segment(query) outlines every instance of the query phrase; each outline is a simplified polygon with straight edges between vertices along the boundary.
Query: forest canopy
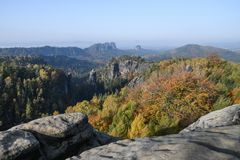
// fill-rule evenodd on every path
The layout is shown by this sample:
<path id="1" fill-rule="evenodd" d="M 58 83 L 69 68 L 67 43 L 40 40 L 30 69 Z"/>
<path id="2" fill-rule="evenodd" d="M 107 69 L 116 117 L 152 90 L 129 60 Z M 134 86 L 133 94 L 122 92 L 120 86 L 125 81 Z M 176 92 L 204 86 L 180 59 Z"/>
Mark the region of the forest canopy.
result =
<path id="1" fill-rule="evenodd" d="M 111 135 L 125 138 L 129 138 L 151 136 L 163 135 L 171 133 L 176 133 L 182 129 L 195 121 L 201 116 L 211 111 L 223 108 L 229 105 L 240 102 L 240 65 L 238 64 L 223 60 L 214 55 L 207 58 L 181 59 L 164 60 L 156 64 L 155 69 L 148 74 L 145 81 L 133 87 L 124 87 L 118 92 L 105 96 L 95 96 L 89 101 L 82 101 L 73 106 L 69 106 L 65 111 L 66 113 L 73 112 L 82 112 L 88 115 L 90 123 L 97 129 Z"/>
<path id="2" fill-rule="evenodd" d="M 1 131 L 14 125 L 40 117 L 48 115 L 56 110 L 62 112 L 70 103 L 71 98 L 70 83 L 70 79 L 65 75 L 63 71 L 53 68 L 47 65 L 42 64 L 41 59 L 37 59 L 29 57 L 18 57 L 14 58 L 4 58 L 0 59 L 0 126 Z"/>

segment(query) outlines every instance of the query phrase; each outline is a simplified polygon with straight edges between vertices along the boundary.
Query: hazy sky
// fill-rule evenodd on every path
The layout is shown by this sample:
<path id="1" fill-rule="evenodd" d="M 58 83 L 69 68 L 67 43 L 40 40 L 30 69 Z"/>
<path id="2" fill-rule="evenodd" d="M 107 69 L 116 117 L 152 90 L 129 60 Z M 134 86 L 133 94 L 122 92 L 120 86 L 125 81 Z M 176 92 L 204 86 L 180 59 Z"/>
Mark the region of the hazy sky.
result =
<path id="1" fill-rule="evenodd" d="M 77 46 L 84 47 L 90 44 L 98 42 L 115 41 L 119 47 L 132 47 L 137 44 L 147 47 L 159 47 L 179 45 L 189 43 L 198 43 L 202 44 L 215 43 L 233 43 L 240 42 L 240 0 L 0 0 L 0 46 L 36 46 L 43 45 L 66 46 Z"/>

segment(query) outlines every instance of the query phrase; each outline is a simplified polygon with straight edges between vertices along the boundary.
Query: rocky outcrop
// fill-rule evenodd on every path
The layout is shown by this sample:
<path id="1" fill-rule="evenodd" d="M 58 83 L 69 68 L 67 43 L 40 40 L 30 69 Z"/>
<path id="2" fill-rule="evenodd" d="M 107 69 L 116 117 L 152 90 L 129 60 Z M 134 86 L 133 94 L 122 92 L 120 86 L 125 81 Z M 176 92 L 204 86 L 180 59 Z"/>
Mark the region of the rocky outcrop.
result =
<path id="1" fill-rule="evenodd" d="M 15 130 L 11 131 L 4 131 L 0 133 L 0 159 L 4 160 L 15 159 L 15 158 L 22 159 L 34 159 L 39 157 L 40 155 L 40 144 L 38 140 L 29 132 L 27 132 L 20 130 Z"/>
<path id="2" fill-rule="evenodd" d="M 149 64 L 142 59 L 141 57 L 129 56 L 120 56 L 122 57 L 114 58 L 107 64 L 106 70 L 108 79 L 112 80 L 117 78 L 128 79 L 128 80 L 133 78 L 134 76 L 139 75 L 145 71 L 149 68 Z"/>
<path id="3" fill-rule="evenodd" d="M 133 78 L 128 84 L 129 87 L 135 87 L 136 85 L 141 83 L 144 82 L 144 77 L 140 76 L 137 76 Z"/>
<path id="4" fill-rule="evenodd" d="M 69 114 L 65 114 L 37 119 L 28 123 L 22 124 L 18 126 L 12 128 L 7 131 L 0 132 L 0 159 L 63 159 L 70 156 L 78 153 L 78 154 L 87 149 L 109 143 L 115 139 L 112 138 L 104 134 L 96 132 L 88 122 L 88 118 L 84 115 L 80 113 L 73 113 Z"/>
<path id="5" fill-rule="evenodd" d="M 72 157 L 71 160 L 79 160 L 77 159 L 89 160 L 122 159 L 126 160 L 139 159 L 146 159 L 153 160 L 157 159 L 162 160 L 213 160 L 237 159 L 236 160 L 240 158 L 240 150 L 239 152 L 240 144 L 240 126 L 238 125 L 236 126 L 229 126 L 225 127 L 215 128 L 183 134 L 180 134 L 158 137 L 127 140 L 118 141 L 105 146 L 98 147 L 84 152 L 78 156 Z"/>
<path id="6" fill-rule="evenodd" d="M 97 75 L 95 69 L 92 69 L 89 74 L 89 82 L 93 84 L 95 84 L 97 81 Z"/>
<path id="7" fill-rule="evenodd" d="M 93 73 L 96 73 L 96 82 L 99 82 L 99 86 L 103 85 L 104 86 L 106 90 L 111 90 L 119 89 L 127 85 L 130 87 L 132 87 L 144 81 L 146 75 L 145 73 L 151 72 L 152 66 L 153 68 L 153 63 L 147 62 L 142 58 L 138 56 L 131 56 L 123 55 L 125 56 L 121 56 L 113 58 L 103 67 L 102 68 L 90 73 L 89 76 L 89 81 L 93 83 Z M 127 84 L 130 83 L 129 85 Z"/>
<path id="8" fill-rule="evenodd" d="M 157 159 L 164 160 L 174 160 L 172 159 L 181 160 L 211 160 L 240 159 L 240 132 L 239 113 L 240 105 L 234 105 L 221 110 L 210 113 L 202 117 L 196 122 L 195 126 L 199 125 L 198 129 L 194 129 L 190 127 L 187 132 L 183 131 L 179 134 L 163 136 L 160 137 L 131 139 L 119 141 L 103 146 L 91 149 L 69 159 L 74 160 L 83 159 L 94 160 L 103 159 L 123 159 L 127 160 L 134 159 L 146 159 L 153 160 Z M 202 125 L 204 120 L 209 125 Z"/>
<path id="9" fill-rule="evenodd" d="M 71 113 L 73 114 L 68 114 L 55 116 L 51 117 L 47 117 L 35 120 L 28 123 L 24 124 L 14 127 L 9 130 L 22 130 L 27 131 L 33 134 L 39 141 L 42 147 L 42 151 L 47 158 L 47 159 L 51 159 L 56 158 L 60 156 L 65 155 L 66 152 L 71 149 L 74 149 L 75 145 L 83 143 L 87 140 L 91 138 L 93 134 L 93 129 L 91 125 L 89 124 L 86 116 L 80 113 Z"/>
<path id="10" fill-rule="evenodd" d="M 110 67 L 109 77 L 111 80 L 117 78 L 121 75 L 120 73 L 119 64 L 115 62 L 111 64 Z"/>
<path id="11" fill-rule="evenodd" d="M 190 65 L 186 65 L 185 70 L 188 72 L 192 72 L 193 70 L 192 66 Z"/>
<path id="12" fill-rule="evenodd" d="M 117 139 L 102 133 L 96 132 L 88 122 L 87 117 L 80 113 L 65 114 L 38 119 L 27 123 L 16 126 L 6 131 L 0 132 L 0 159 L 8 160 L 11 159 L 25 159 L 29 160 L 36 159 L 64 159 L 71 156 L 68 160 L 77 160 L 81 159 L 85 160 L 112 159 L 148 159 L 173 160 L 171 159 L 182 160 L 211 160 L 240 159 L 240 105 L 234 105 L 223 109 L 212 112 L 202 117 L 197 121 L 182 131 L 178 134 L 148 138 L 140 138 L 117 141 Z"/>
<path id="13" fill-rule="evenodd" d="M 206 128 L 210 128 L 224 126 L 236 125 L 239 124 L 240 126 L 240 105 L 234 105 L 223 109 L 211 112 L 208 114 L 201 117 L 194 123 L 189 126 L 183 130 L 180 132 L 182 133 L 197 130 Z"/>

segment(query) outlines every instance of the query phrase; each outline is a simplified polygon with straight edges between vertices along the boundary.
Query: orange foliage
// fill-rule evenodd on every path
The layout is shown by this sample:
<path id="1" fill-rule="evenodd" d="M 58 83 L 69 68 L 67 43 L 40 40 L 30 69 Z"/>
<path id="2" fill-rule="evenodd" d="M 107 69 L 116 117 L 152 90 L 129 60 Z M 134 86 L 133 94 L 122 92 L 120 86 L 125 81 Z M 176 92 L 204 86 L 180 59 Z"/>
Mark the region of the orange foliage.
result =
<path id="1" fill-rule="evenodd" d="M 240 104 L 240 87 L 233 89 L 231 93 L 233 101 L 235 104 Z"/>

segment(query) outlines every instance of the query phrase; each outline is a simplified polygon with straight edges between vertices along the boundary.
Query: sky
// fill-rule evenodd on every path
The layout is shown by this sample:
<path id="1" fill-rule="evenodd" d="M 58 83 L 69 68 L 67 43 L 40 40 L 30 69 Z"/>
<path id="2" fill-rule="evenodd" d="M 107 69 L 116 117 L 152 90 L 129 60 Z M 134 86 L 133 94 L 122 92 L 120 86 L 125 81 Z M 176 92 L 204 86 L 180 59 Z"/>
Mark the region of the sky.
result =
<path id="1" fill-rule="evenodd" d="M 0 0 L 0 47 L 7 47 L 22 46 L 24 47 L 50 45 L 55 46 L 71 46 L 86 47 L 94 43 L 111 41 L 115 42 L 119 48 L 132 48 L 136 45 L 139 44 L 146 48 L 157 48 L 182 45 L 189 43 L 225 45 L 235 45 L 240 47 L 240 0 Z"/>

